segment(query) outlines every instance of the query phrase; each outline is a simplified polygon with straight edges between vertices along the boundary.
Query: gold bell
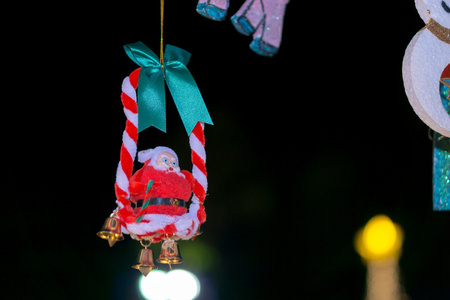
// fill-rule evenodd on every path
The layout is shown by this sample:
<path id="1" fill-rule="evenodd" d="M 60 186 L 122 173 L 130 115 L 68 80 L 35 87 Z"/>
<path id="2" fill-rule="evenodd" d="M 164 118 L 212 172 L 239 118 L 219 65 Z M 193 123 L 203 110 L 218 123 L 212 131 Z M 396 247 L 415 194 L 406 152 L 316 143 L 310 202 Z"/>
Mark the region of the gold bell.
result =
<path id="1" fill-rule="evenodd" d="M 105 221 L 103 226 L 101 230 L 97 234 L 100 238 L 105 239 L 107 239 L 110 247 L 114 245 L 116 241 L 121 241 L 125 238 L 124 237 L 121 232 L 121 226 L 120 221 L 118 218 L 114 217 L 108 217 Z"/>
<path id="2" fill-rule="evenodd" d="M 166 240 L 163 244 L 161 248 L 161 252 L 160 255 L 157 260 L 159 263 L 168 264 L 169 264 L 170 270 L 172 264 L 179 264 L 183 262 L 183 259 L 182 259 L 180 254 L 178 245 L 175 241 L 171 240 Z"/>
<path id="3" fill-rule="evenodd" d="M 140 250 L 138 256 L 136 264 L 132 266 L 134 269 L 138 269 L 144 276 L 147 276 L 150 271 L 154 269 L 157 269 L 156 265 L 154 264 L 154 260 L 153 251 L 150 249 L 145 248 Z"/>

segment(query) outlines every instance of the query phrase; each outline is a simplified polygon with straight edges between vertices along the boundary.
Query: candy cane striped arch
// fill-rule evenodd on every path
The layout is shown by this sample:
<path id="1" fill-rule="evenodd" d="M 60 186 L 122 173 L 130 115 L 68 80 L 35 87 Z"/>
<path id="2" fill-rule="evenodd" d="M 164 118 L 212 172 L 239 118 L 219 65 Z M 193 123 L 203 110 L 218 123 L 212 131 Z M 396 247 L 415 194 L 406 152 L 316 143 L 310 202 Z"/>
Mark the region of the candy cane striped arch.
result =
<path id="1" fill-rule="evenodd" d="M 127 118 L 125 130 L 122 137 L 122 144 L 120 152 L 120 159 L 116 174 L 116 179 L 115 188 L 117 200 L 125 206 L 130 204 L 129 200 L 129 182 L 132 175 L 135 157 L 136 158 L 138 133 L 138 111 L 136 91 L 138 84 L 138 79 L 140 68 L 131 73 L 129 77 L 127 77 L 123 80 L 121 98 L 124 108 L 124 112 Z"/>
<path id="2" fill-rule="evenodd" d="M 116 212 L 122 223 L 122 229 L 124 233 L 129 233 L 132 238 L 139 239 L 152 239 L 154 243 L 160 241 L 164 236 L 164 234 L 169 234 L 176 239 L 190 239 L 196 236 L 199 226 L 206 220 L 206 216 L 203 203 L 206 197 L 207 185 L 206 159 L 204 129 L 204 122 L 198 122 L 189 137 L 189 142 L 191 150 L 191 157 L 193 165 L 192 173 L 195 180 L 194 190 L 188 212 L 181 216 L 172 216 L 156 214 L 150 214 L 144 215 L 140 223 L 136 223 L 133 218 L 129 218 L 131 214 L 130 207 L 129 182 L 133 172 L 134 161 L 137 153 L 138 127 L 138 110 L 136 92 L 140 68 L 131 73 L 130 76 L 125 78 L 122 85 L 122 91 L 121 98 L 124 108 L 124 112 L 127 118 L 120 154 L 120 159 L 117 170 L 116 177 L 115 189 L 117 200 L 118 208 Z"/>

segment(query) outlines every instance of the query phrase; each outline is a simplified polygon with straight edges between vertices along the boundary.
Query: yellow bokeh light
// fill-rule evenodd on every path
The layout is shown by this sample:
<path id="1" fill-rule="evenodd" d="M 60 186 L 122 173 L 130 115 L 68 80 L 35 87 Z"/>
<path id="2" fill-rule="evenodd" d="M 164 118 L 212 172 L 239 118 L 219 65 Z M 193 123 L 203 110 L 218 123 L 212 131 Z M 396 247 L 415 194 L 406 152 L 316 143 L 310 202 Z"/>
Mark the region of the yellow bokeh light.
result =
<path id="1" fill-rule="evenodd" d="M 383 259 L 392 256 L 399 256 L 401 249 L 401 245 L 403 241 L 403 234 L 400 226 L 392 222 L 390 218 L 385 215 L 377 215 L 369 220 L 365 227 L 357 233 L 355 244 L 356 249 L 363 258 L 371 260 Z"/>
<path id="2" fill-rule="evenodd" d="M 367 224 L 363 232 L 363 239 L 362 241 L 369 252 L 380 255 L 391 251 L 395 244 L 397 237 L 397 232 L 395 227 L 392 221 L 388 217 L 383 215 L 379 215 L 371 219 Z"/>

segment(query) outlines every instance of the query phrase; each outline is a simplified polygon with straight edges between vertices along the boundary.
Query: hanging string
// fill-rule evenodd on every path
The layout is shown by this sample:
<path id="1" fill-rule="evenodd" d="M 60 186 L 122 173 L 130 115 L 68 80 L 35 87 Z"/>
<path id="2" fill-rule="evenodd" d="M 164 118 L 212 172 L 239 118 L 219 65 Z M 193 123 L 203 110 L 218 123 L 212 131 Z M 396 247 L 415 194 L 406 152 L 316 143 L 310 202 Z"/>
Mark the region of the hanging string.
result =
<path id="1" fill-rule="evenodd" d="M 161 0 L 160 3 L 161 16 L 160 21 L 160 28 L 161 32 L 160 45 L 160 63 L 163 68 L 164 57 L 163 48 L 163 29 L 164 11 L 164 0 Z"/>

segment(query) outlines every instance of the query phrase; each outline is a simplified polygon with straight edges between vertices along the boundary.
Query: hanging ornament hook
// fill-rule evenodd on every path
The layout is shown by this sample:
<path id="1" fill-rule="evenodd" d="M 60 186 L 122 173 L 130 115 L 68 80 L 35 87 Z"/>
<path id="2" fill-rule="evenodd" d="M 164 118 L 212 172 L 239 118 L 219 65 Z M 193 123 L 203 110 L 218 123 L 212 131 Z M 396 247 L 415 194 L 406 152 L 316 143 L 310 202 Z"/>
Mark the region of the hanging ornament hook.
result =
<path id="1" fill-rule="evenodd" d="M 163 66 L 164 60 L 163 41 L 163 34 L 164 8 L 164 0 L 161 0 L 160 3 L 160 42 L 160 63 L 162 68 L 164 68 L 164 64 Z"/>
<path id="2" fill-rule="evenodd" d="M 145 240 L 141 239 L 140 238 L 140 243 L 146 250 L 148 246 L 149 247 L 151 244 L 152 243 L 151 240 L 147 240 L 148 242 L 148 244 L 144 244 L 143 241 Z"/>

